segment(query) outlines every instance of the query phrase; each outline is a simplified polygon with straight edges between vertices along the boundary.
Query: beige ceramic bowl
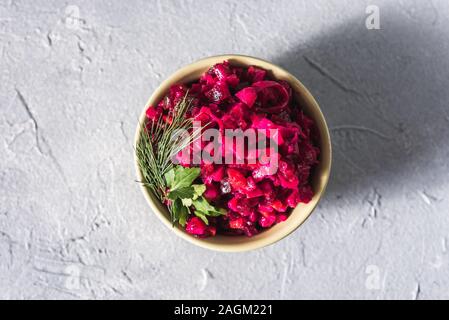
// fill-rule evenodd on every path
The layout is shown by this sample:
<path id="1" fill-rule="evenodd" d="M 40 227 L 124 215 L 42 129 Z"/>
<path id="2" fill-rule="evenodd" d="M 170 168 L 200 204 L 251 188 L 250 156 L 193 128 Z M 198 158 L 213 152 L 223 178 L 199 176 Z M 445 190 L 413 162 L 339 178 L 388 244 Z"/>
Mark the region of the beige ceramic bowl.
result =
<path id="1" fill-rule="evenodd" d="M 169 87 L 176 83 L 188 83 L 198 79 L 208 68 L 217 63 L 227 60 L 233 65 L 242 66 L 254 65 L 268 70 L 271 76 L 279 80 L 286 80 L 292 87 L 296 95 L 297 100 L 303 108 L 305 113 L 315 120 L 321 136 L 320 146 L 321 152 L 319 166 L 315 169 L 312 183 L 314 191 L 314 198 L 307 204 L 299 204 L 292 212 L 288 219 L 253 237 L 239 236 L 235 237 L 218 235 L 214 237 L 203 239 L 196 238 L 188 234 L 180 228 L 172 226 L 167 209 L 157 200 L 152 193 L 143 186 L 142 191 L 151 208 L 164 224 L 182 238 L 198 246 L 219 251 L 235 252 L 252 250 L 272 244 L 287 236 L 300 226 L 309 216 L 317 205 L 325 189 L 329 178 L 331 165 L 331 146 L 329 132 L 323 115 L 317 103 L 313 97 L 300 81 L 287 71 L 269 62 L 253 57 L 238 55 L 222 55 L 203 59 L 181 68 L 161 84 L 155 91 L 150 98 L 141 114 L 140 123 L 145 122 L 145 111 L 148 106 L 157 104 L 168 91 Z M 137 162 L 135 160 L 139 182 L 143 179 Z M 135 139 L 136 146 L 139 138 L 140 127 L 138 124 Z"/>

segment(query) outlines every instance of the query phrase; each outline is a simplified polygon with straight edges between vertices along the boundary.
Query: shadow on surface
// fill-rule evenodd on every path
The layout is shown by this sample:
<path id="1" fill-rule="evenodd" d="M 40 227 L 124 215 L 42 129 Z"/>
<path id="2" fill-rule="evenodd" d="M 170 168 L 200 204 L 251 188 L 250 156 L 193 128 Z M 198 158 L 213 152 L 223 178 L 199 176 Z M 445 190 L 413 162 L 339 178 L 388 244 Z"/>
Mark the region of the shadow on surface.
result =
<path id="1" fill-rule="evenodd" d="M 380 188 L 388 187 L 387 191 L 404 190 L 420 179 L 445 179 L 442 175 L 447 173 L 446 159 L 449 153 L 445 140 L 449 135 L 448 89 L 449 61 L 447 57 L 447 37 L 432 26 L 398 21 L 391 15 L 382 19 L 382 30 L 367 30 L 364 25 L 364 17 L 336 28 L 327 34 L 312 39 L 307 45 L 288 52 L 274 60 L 298 77 L 316 97 L 324 113 L 331 131 L 333 150 L 332 178 L 328 188 L 328 196 L 339 198 L 348 193 L 360 192 L 364 193 L 375 192 Z"/>

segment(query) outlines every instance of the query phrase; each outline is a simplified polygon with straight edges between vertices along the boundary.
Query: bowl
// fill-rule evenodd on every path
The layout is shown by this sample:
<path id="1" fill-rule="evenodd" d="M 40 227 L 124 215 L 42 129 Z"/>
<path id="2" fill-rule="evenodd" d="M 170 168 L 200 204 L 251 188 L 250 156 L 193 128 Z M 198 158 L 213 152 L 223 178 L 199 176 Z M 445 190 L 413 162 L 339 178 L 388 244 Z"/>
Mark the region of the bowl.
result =
<path id="1" fill-rule="evenodd" d="M 322 113 L 315 99 L 302 83 L 294 76 L 282 68 L 270 62 L 254 57 L 233 54 L 216 56 L 205 58 L 188 65 L 178 70 L 167 79 L 154 91 L 141 114 L 135 137 L 135 145 L 137 145 L 140 135 L 141 124 L 145 121 L 147 106 L 155 105 L 165 96 L 171 85 L 178 83 L 189 83 L 196 80 L 214 64 L 228 60 L 231 65 L 242 66 L 257 66 L 267 70 L 270 76 L 278 80 L 285 80 L 291 85 L 298 103 L 302 106 L 304 112 L 316 122 L 320 135 L 319 147 L 321 151 L 319 165 L 314 169 L 311 182 L 314 192 L 312 200 L 306 204 L 300 203 L 291 213 L 288 219 L 252 237 L 242 236 L 229 236 L 219 235 L 208 238 L 196 238 L 186 232 L 178 226 L 173 227 L 169 217 L 168 211 L 147 188 L 141 185 L 141 189 L 149 205 L 153 211 L 164 224 L 177 235 L 195 245 L 212 250 L 230 252 L 236 252 L 247 251 L 259 248 L 275 243 L 290 234 L 303 224 L 313 211 L 317 205 L 324 192 L 329 179 L 331 166 L 331 145 L 329 131 Z M 138 181 L 143 181 L 142 175 L 136 159 L 135 159 Z"/>

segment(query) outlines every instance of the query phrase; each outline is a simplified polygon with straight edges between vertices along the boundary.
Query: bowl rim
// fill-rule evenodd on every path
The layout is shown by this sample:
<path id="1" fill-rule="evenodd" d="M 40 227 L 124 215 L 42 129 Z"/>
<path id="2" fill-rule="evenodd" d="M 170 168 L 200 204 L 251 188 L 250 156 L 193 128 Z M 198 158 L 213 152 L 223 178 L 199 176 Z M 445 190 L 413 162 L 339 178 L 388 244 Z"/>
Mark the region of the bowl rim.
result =
<path id="1" fill-rule="evenodd" d="M 249 242 L 241 242 L 232 246 L 214 242 L 209 242 L 204 239 L 194 237 L 178 227 L 175 228 L 159 207 L 162 205 L 150 196 L 150 192 L 144 185 L 140 183 L 140 188 L 147 202 L 155 215 L 170 229 L 181 238 L 197 246 L 207 249 L 223 252 L 243 252 L 258 249 L 275 243 L 283 239 L 299 228 L 310 216 L 317 206 L 325 191 L 329 181 L 332 164 L 332 148 L 329 130 L 324 115 L 315 98 L 296 76 L 295 76 L 283 68 L 269 61 L 259 58 L 251 56 L 238 54 L 225 54 L 210 56 L 197 60 L 178 69 L 164 80 L 159 85 L 152 93 L 139 117 L 134 140 L 134 161 L 138 182 L 143 179 L 136 155 L 135 148 L 139 140 L 140 135 L 141 125 L 146 119 L 146 111 L 152 101 L 171 85 L 176 83 L 175 79 L 187 75 L 186 71 L 200 65 L 210 61 L 210 66 L 220 61 L 235 59 L 249 61 L 253 63 L 243 63 L 249 66 L 258 63 L 269 65 L 272 69 L 276 69 L 291 78 L 302 91 L 301 94 L 305 95 L 310 102 L 322 124 L 322 129 L 320 133 L 325 135 L 320 139 L 326 142 L 328 155 L 326 166 L 322 168 L 324 180 L 319 190 L 314 193 L 315 202 L 301 220 L 284 232 L 275 237 L 263 238 Z M 241 238 L 249 239 L 242 235 Z"/>

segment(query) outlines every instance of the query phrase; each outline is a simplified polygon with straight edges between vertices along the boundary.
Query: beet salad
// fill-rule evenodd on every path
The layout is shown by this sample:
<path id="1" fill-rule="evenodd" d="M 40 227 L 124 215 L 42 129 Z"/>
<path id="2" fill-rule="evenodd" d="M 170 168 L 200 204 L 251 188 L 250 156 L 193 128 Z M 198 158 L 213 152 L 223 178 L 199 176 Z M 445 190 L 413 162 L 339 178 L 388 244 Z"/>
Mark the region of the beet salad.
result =
<path id="1" fill-rule="evenodd" d="M 191 235 L 198 237 L 211 237 L 217 234 L 253 236 L 288 219 L 289 213 L 300 203 L 307 203 L 312 199 L 311 175 L 319 160 L 318 131 L 313 120 L 304 114 L 300 105 L 296 102 L 289 83 L 272 78 L 266 70 L 254 66 L 244 67 L 234 66 L 225 61 L 213 66 L 194 83 L 174 85 L 157 105 L 149 106 L 146 112 L 146 119 L 136 151 L 145 184 L 167 208 L 174 226 L 178 225 Z M 189 136 L 180 138 L 179 131 L 187 132 Z M 237 134 L 243 134 L 243 140 L 236 140 Z"/>

